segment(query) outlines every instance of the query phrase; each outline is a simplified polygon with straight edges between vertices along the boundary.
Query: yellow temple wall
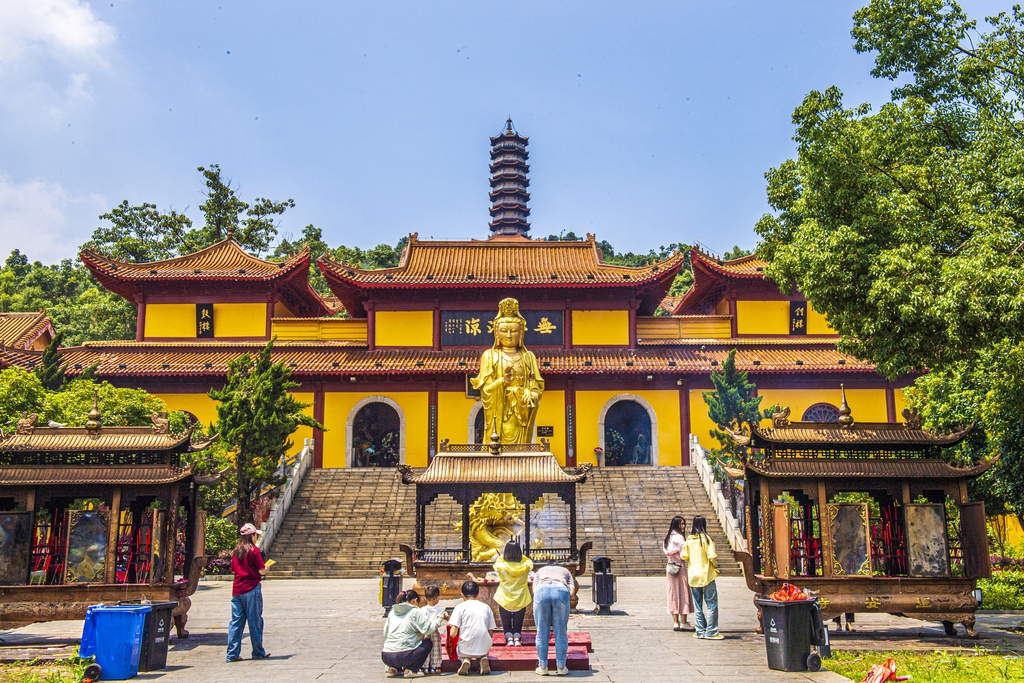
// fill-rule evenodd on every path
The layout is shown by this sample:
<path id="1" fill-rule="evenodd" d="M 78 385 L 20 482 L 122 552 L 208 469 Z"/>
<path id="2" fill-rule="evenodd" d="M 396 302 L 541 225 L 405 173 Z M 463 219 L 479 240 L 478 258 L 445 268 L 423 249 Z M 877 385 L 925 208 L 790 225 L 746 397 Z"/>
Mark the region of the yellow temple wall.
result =
<path id="1" fill-rule="evenodd" d="M 809 301 L 807 304 L 807 334 L 836 334 L 835 330 L 829 324 L 825 315 L 815 310 Z"/>
<path id="2" fill-rule="evenodd" d="M 798 421 L 802 419 L 804 411 L 815 403 L 829 403 L 837 407 L 841 404 L 841 396 L 838 386 L 834 389 L 817 389 L 813 390 L 797 389 L 772 389 L 758 390 L 758 395 L 762 397 L 761 408 L 766 409 L 777 403 L 784 408 L 788 406 L 791 410 L 790 420 Z M 886 389 L 878 389 L 846 389 L 847 400 L 855 420 L 865 422 L 887 422 Z M 702 390 L 690 390 L 690 432 L 697 436 L 700 443 L 706 449 L 718 447 L 718 443 L 710 435 L 710 430 L 716 427 L 709 417 L 707 405 L 703 399 Z M 895 389 L 898 420 L 903 403 L 901 390 Z"/>
<path id="3" fill-rule="evenodd" d="M 144 336 L 148 338 L 194 338 L 196 329 L 196 304 L 146 304 L 145 311 Z"/>
<path id="4" fill-rule="evenodd" d="M 547 438 L 551 446 L 551 450 L 556 456 L 561 465 L 565 467 L 566 457 L 565 409 L 565 391 L 545 391 L 538 410 L 536 426 L 552 426 L 554 435 Z"/>
<path id="5" fill-rule="evenodd" d="M 266 319 L 268 303 L 214 303 L 214 328 L 215 338 L 226 337 L 266 337 Z"/>
<path id="6" fill-rule="evenodd" d="M 469 435 L 469 415 L 478 399 L 466 397 L 465 392 L 438 392 L 438 444 L 442 439 L 447 439 L 452 443 L 467 443 Z"/>
<path id="7" fill-rule="evenodd" d="M 323 468 L 345 468 L 351 447 L 347 442 L 347 431 L 348 421 L 356 404 L 370 396 L 383 396 L 395 402 L 401 410 L 404 425 L 405 464 L 415 467 L 427 467 L 427 440 L 429 397 L 428 392 L 327 392 L 324 396 L 324 426 L 329 430 L 324 433 Z"/>
<path id="8" fill-rule="evenodd" d="M 657 465 L 681 465 L 681 440 L 680 427 L 679 392 L 672 390 L 641 390 L 632 392 L 610 391 L 576 391 L 576 428 L 577 462 L 580 464 L 588 462 L 596 464 L 594 449 L 600 445 L 600 433 L 599 424 L 601 412 L 609 400 L 624 393 L 636 395 L 648 402 L 657 416 L 657 440 L 658 446 Z"/>
<path id="9" fill-rule="evenodd" d="M 367 342 L 367 321 L 363 319 L 341 318 L 290 318 L 285 320 L 277 319 L 272 320 L 272 336 L 276 336 L 280 340 L 296 340 L 307 341 L 334 340 Z"/>
<path id="10" fill-rule="evenodd" d="M 731 317 L 727 316 L 665 316 L 637 317 L 636 323 L 638 339 L 726 338 L 731 337 Z"/>
<path id="11" fill-rule="evenodd" d="M 629 312 L 625 310 L 572 310 L 571 314 L 572 318 L 572 345 L 629 345 Z"/>
<path id="12" fill-rule="evenodd" d="M 789 314 L 790 304 L 788 300 L 776 301 L 760 301 L 736 300 L 737 334 L 771 334 L 788 335 L 790 320 Z"/>
<path id="13" fill-rule="evenodd" d="M 433 311 L 376 311 L 375 316 L 375 345 L 380 346 L 431 347 L 433 343 Z"/>
<path id="14" fill-rule="evenodd" d="M 213 303 L 213 309 L 215 338 L 266 337 L 266 317 L 268 303 Z M 196 307 L 194 303 L 178 304 L 154 303 L 146 304 L 144 330 L 144 338 L 159 338 L 192 339 L 196 338 Z"/>
<path id="15" fill-rule="evenodd" d="M 216 408 L 219 402 L 212 399 L 204 393 L 157 393 L 153 395 L 163 400 L 168 411 L 187 411 L 195 415 L 201 423 L 204 429 L 208 429 L 211 423 L 216 422 L 217 418 Z M 290 455 L 301 451 L 305 438 L 310 438 L 314 435 L 312 428 L 300 425 L 290 438 L 293 444 L 288 453 Z M 313 413 L 312 405 L 314 396 L 310 391 L 290 394 L 297 400 L 309 404 L 302 412 L 312 417 Z"/>

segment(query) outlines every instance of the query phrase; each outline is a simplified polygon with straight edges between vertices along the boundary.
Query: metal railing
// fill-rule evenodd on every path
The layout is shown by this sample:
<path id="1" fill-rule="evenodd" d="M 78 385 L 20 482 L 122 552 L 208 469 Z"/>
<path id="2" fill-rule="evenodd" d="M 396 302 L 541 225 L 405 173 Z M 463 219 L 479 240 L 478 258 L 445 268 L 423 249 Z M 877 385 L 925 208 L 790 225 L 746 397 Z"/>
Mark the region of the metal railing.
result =
<path id="1" fill-rule="evenodd" d="M 306 437 L 303 449 L 293 458 L 286 459 L 284 465 L 288 473 L 285 483 L 281 485 L 277 499 L 271 506 L 269 518 L 259 526 L 263 534 L 257 538 L 257 546 L 265 553 L 271 546 L 284 521 L 296 493 L 311 465 L 313 460 L 314 440 Z"/>
<path id="2" fill-rule="evenodd" d="M 702 483 L 708 495 L 731 546 L 734 551 L 748 552 L 745 530 L 741 522 L 744 520 L 744 500 L 743 491 L 730 480 L 723 482 L 718 479 L 707 451 L 700 445 L 697 437 L 690 434 L 690 447 L 691 461 L 697 470 Z"/>

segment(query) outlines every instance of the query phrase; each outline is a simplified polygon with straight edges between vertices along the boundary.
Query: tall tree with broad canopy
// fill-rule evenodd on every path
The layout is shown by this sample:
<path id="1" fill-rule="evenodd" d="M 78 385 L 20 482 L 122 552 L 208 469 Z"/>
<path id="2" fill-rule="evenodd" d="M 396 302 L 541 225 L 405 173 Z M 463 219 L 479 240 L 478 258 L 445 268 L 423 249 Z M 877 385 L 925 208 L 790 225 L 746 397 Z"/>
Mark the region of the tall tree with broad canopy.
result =
<path id="1" fill-rule="evenodd" d="M 264 486 L 277 486 L 285 481 L 277 472 L 281 457 L 293 445 L 289 437 L 301 425 L 324 429 L 318 422 L 301 411 L 309 405 L 292 398 L 288 391 L 300 385 L 291 379 L 291 370 L 281 362 L 274 363 L 270 358 L 275 340 L 271 340 L 256 356 L 246 353 L 230 362 L 224 389 L 212 389 L 208 395 L 219 402 L 217 430 L 222 440 L 234 454 L 237 512 L 236 524 L 241 525 L 252 521 L 252 504 Z"/>
<path id="2" fill-rule="evenodd" d="M 1024 225 L 1024 50 L 1024 11 L 1019 7 L 987 19 L 984 31 L 956 3 L 939 0 L 875 0 L 854 14 L 855 50 L 875 55 L 874 77 L 900 81 L 890 100 L 873 113 L 869 105 L 846 106 L 838 88 L 810 92 L 793 114 L 798 156 L 767 172 L 769 202 L 776 213 L 764 216 L 755 228 L 762 239 L 757 251 L 770 263 L 764 274 L 787 288 L 793 282 L 841 335 L 840 348 L 875 364 L 888 377 L 925 372 L 905 394 L 928 428 L 944 430 L 975 422 L 981 427 L 957 449 L 953 457 L 965 462 L 998 455 L 1002 460 L 976 488 L 987 493 L 990 504 L 1006 505 L 1024 519 Z"/>

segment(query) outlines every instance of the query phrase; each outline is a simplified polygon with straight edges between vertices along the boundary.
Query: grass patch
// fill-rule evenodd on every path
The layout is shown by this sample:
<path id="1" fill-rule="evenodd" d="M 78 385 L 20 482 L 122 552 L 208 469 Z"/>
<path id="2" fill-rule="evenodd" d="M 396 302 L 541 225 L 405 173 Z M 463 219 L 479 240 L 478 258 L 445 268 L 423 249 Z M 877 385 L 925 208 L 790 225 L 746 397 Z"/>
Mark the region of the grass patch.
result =
<path id="1" fill-rule="evenodd" d="M 36 660 L 0 665 L 0 683 L 78 683 L 82 680 L 85 668 L 93 659 L 72 658 L 46 661 Z"/>
<path id="2" fill-rule="evenodd" d="M 1006 681 L 1024 681 L 1024 657 L 1000 654 L 979 648 L 974 651 L 935 651 L 931 652 L 909 651 L 842 651 L 833 651 L 832 658 L 823 661 L 824 667 L 854 681 L 861 681 L 873 665 L 883 662 L 891 656 L 897 663 L 897 676 L 912 676 L 911 683 L 1002 683 Z"/>

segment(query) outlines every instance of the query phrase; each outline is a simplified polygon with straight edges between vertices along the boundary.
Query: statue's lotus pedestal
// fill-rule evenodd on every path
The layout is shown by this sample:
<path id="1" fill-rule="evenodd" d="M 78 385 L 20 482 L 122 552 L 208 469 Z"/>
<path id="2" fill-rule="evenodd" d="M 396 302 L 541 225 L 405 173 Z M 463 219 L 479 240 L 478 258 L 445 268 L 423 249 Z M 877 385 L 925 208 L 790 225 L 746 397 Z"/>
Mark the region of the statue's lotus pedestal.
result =
<path id="1" fill-rule="evenodd" d="M 590 464 L 570 470 L 562 468 L 544 440 L 539 444 L 441 444 L 441 450 L 425 471 L 417 472 L 407 467 L 400 468 L 402 483 L 416 485 L 416 537 L 414 545 L 402 544 L 408 571 L 416 580 L 416 587 L 438 586 L 443 599 L 459 598 L 461 586 L 470 573 L 483 579 L 508 539 L 517 538 L 524 552 L 538 567 L 550 561 L 566 567 L 574 577 L 584 573 L 590 542 L 578 546 L 576 528 L 576 485 L 585 482 Z M 482 582 L 480 597 L 498 611 L 492 599 L 498 582 Z M 445 514 L 436 514 L 432 506 L 447 505 Z M 528 608 L 527 623 L 532 627 L 532 608 Z"/>

